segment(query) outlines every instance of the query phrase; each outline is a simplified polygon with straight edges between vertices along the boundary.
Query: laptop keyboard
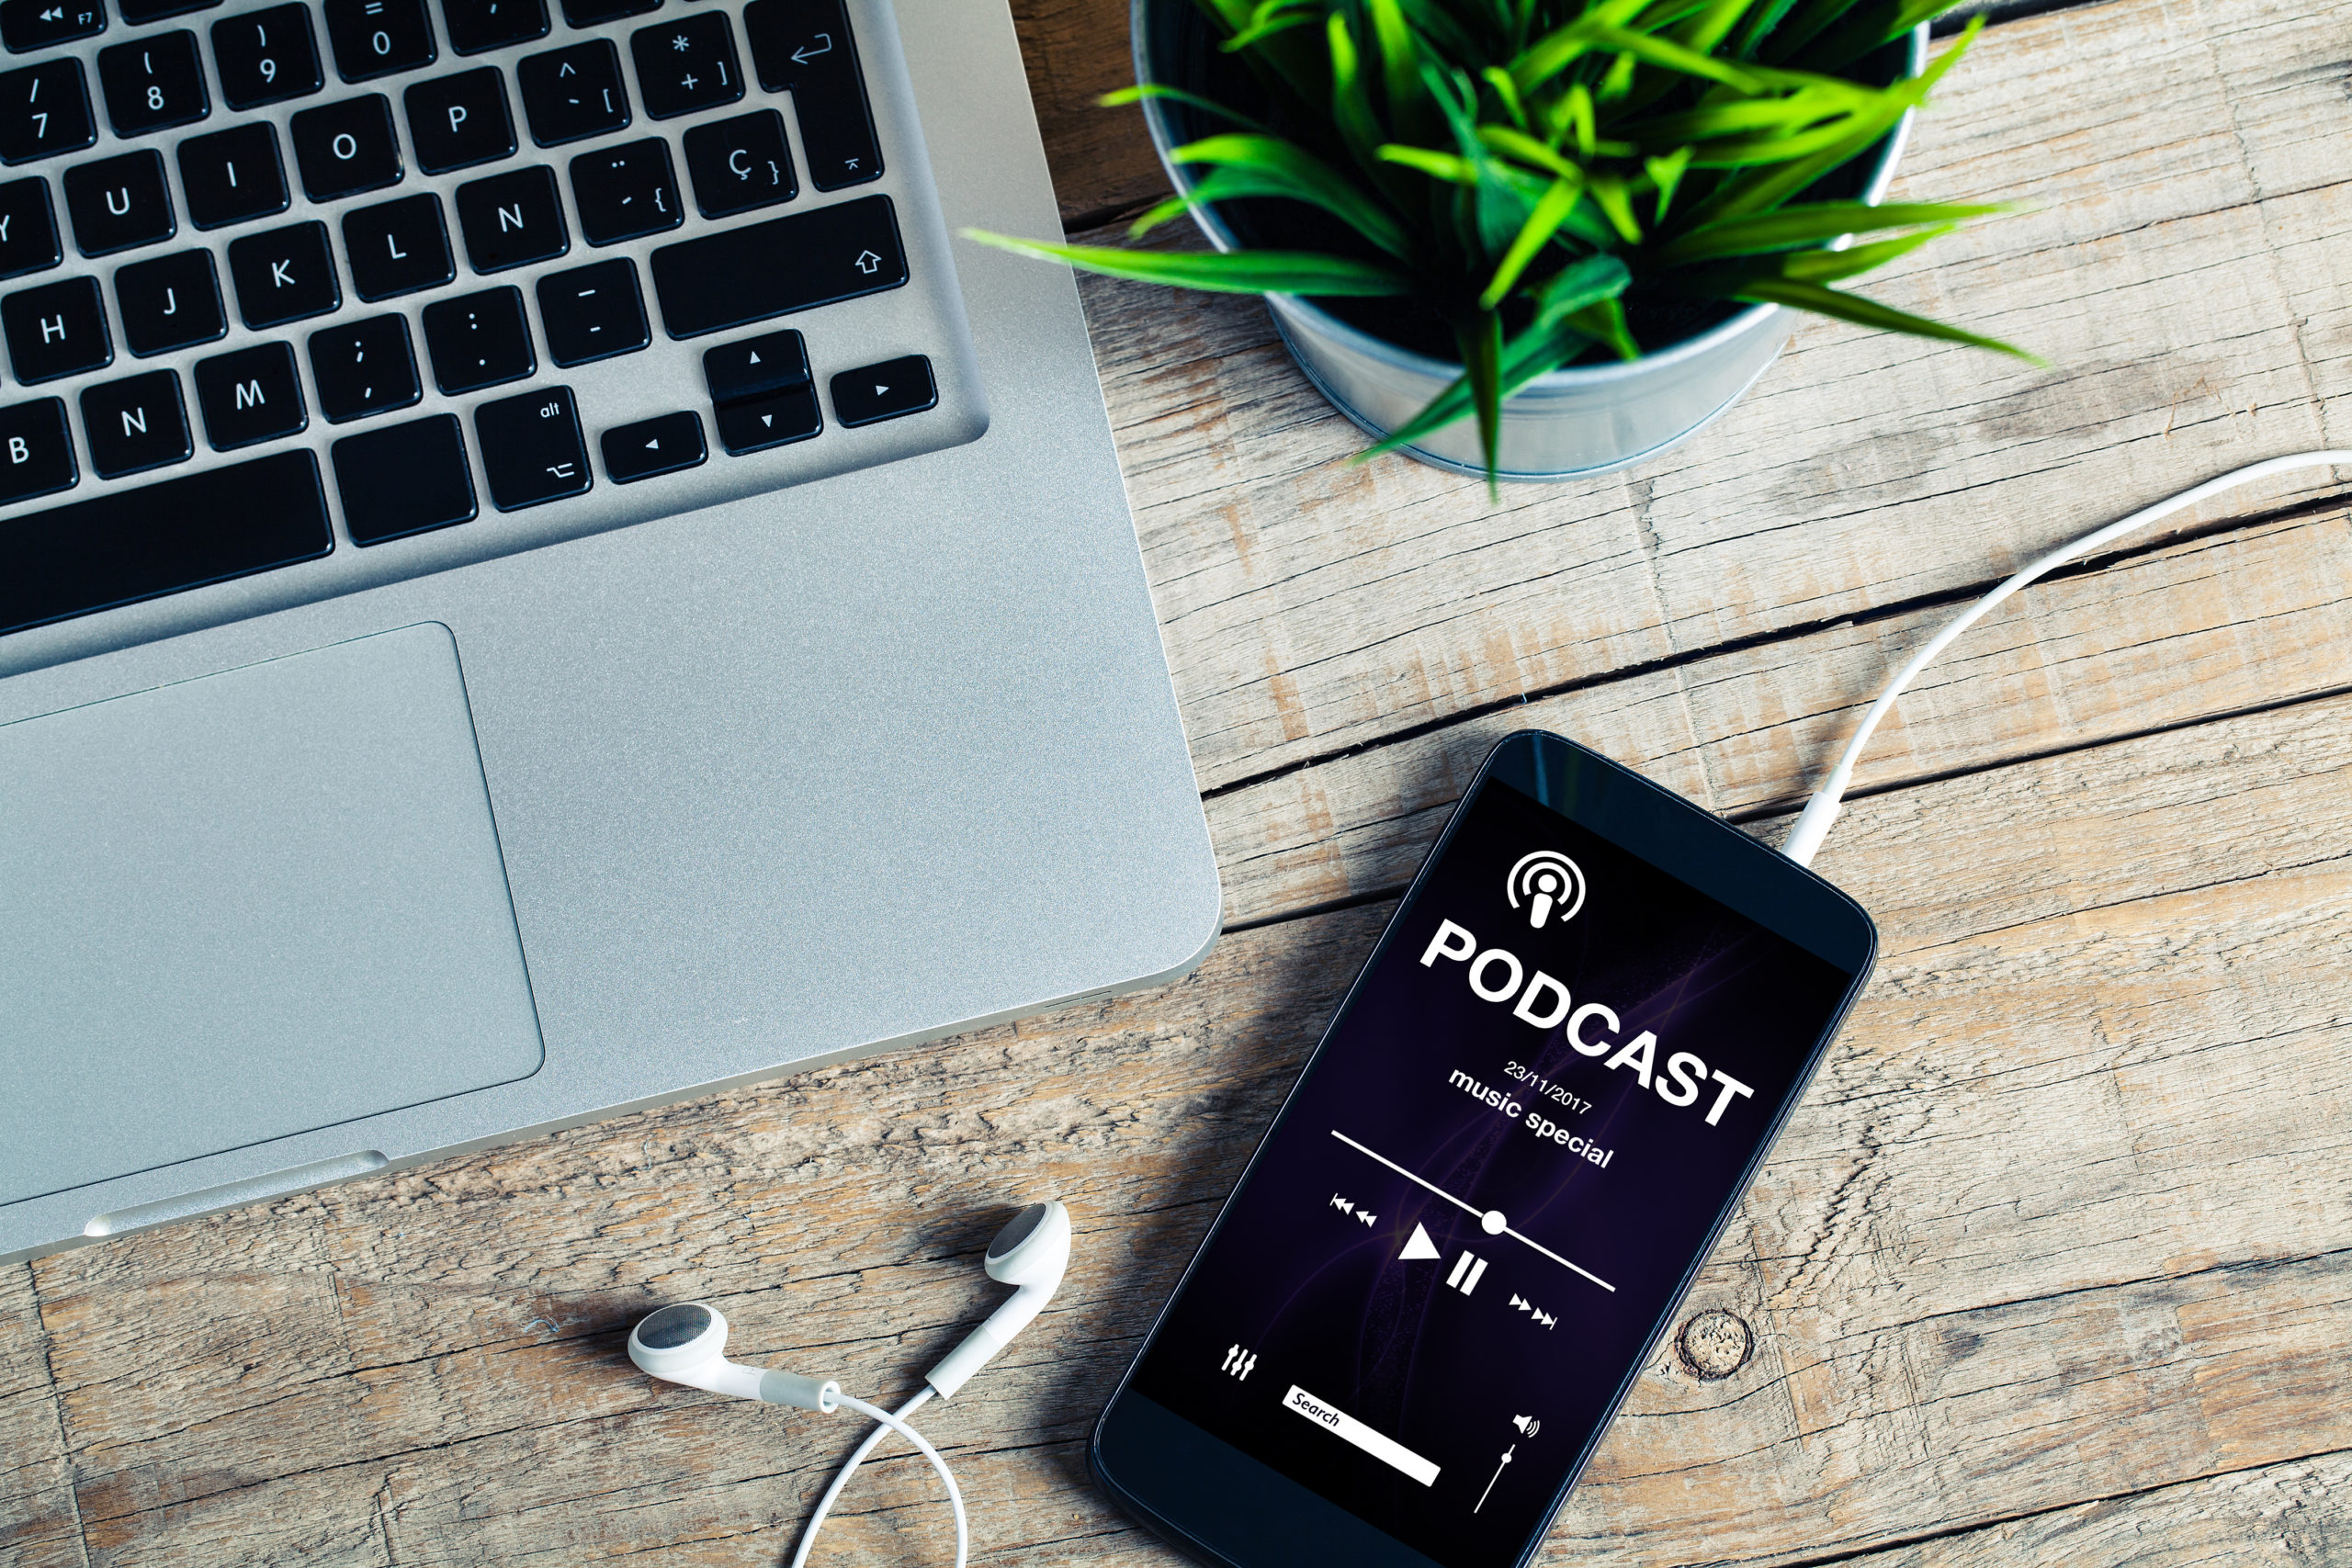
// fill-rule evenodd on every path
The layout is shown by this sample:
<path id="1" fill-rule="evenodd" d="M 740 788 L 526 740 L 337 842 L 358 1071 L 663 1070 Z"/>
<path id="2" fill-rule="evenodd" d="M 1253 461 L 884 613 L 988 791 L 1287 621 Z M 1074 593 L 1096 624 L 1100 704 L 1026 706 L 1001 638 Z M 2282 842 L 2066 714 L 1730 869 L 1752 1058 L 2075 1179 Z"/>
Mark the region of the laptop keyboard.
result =
<path id="1" fill-rule="evenodd" d="M 873 37 L 835 0 L 310 0 L 260 5 L 175 0 L 0 1 L 0 324 L 14 395 L 0 403 L 0 634 L 271 572 L 272 587 L 221 599 L 218 619 L 441 569 L 970 440 L 986 421 L 911 116 L 868 82 Z"/>

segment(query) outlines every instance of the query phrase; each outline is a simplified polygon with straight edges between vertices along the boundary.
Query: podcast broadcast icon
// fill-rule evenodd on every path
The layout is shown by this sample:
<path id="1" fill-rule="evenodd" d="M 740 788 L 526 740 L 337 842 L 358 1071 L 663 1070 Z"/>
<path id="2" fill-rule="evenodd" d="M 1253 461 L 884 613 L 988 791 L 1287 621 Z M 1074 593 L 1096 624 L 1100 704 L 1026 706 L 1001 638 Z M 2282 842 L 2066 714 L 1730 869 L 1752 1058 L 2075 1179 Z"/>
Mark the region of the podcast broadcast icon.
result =
<path id="1" fill-rule="evenodd" d="M 1519 859 L 1508 875 L 1506 891 L 1511 908 L 1519 909 L 1526 898 L 1531 928 L 1539 930 L 1555 921 L 1564 923 L 1577 913 L 1585 898 L 1585 878 L 1575 863 L 1557 852 L 1545 850 L 1530 852 Z"/>

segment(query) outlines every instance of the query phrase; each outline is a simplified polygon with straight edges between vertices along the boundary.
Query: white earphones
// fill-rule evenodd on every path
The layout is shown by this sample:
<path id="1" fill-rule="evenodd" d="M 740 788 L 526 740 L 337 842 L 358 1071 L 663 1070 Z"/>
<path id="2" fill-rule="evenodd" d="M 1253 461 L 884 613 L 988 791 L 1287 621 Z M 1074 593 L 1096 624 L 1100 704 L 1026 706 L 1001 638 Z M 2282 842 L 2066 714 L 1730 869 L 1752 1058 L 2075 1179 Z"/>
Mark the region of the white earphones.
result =
<path id="1" fill-rule="evenodd" d="M 902 1419 L 935 1394 L 944 1399 L 951 1396 L 1038 1314 L 1056 1291 L 1069 1264 L 1071 1222 L 1064 1204 L 1052 1201 L 1025 1207 L 999 1232 L 987 1249 L 983 1264 L 990 1279 L 1015 1286 L 1015 1292 L 927 1373 L 926 1385 L 892 1414 L 844 1393 L 833 1380 L 744 1366 L 724 1356 L 728 1326 L 724 1314 L 704 1302 L 679 1303 L 657 1309 L 633 1327 L 627 1344 L 631 1361 L 651 1376 L 727 1395 L 830 1413 L 846 1407 L 879 1423 L 842 1466 L 804 1528 L 791 1568 L 803 1568 L 823 1520 L 851 1476 L 888 1430 L 897 1430 L 919 1449 L 941 1476 L 953 1507 L 956 1530 L 956 1568 L 964 1568 L 969 1542 L 961 1492 L 936 1449 Z"/>
<path id="2" fill-rule="evenodd" d="M 1069 1262 L 1072 1229 L 1068 1209 L 1057 1201 L 1024 1208 L 993 1237 L 983 1258 L 986 1271 L 992 1280 L 1017 1287 L 1015 1292 L 927 1374 L 926 1382 L 944 1399 L 952 1398 L 964 1383 L 1037 1315 L 1059 1285 Z"/>

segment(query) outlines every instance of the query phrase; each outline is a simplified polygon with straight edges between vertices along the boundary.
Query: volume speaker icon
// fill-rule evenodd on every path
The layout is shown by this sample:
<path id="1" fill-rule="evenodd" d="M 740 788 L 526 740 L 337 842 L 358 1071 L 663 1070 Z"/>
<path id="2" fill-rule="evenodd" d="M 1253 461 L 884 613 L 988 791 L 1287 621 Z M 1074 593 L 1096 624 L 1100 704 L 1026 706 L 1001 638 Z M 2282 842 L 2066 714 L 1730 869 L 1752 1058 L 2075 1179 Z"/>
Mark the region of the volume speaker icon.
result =
<path id="1" fill-rule="evenodd" d="M 1541 1424 L 1539 1419 L 1524 1416 L 1515 1416 L 1512 1419 L 1512 1425 L 1521 1432 L 1523 1438 L 1532 1438 L 1540 1430 Z"/>

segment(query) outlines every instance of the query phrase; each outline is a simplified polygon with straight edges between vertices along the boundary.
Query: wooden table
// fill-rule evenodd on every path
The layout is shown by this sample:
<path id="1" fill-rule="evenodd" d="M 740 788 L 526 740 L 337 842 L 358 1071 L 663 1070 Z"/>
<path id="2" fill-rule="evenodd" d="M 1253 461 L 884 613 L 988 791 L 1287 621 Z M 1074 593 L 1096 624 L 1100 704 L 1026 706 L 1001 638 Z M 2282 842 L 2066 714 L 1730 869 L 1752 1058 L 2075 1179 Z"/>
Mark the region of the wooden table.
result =
<path id="1" fill-rule="evenodd" d="M 1157 992 L 0 1270 L 0 1561 L 9 1564 L 777 1564 L 854 1429 L 648 1382 L 625 1362 L 625 1328 L 652 1303 L 708 1295 L 732 1315 L 738 1349 L 894 1398 L 989 1302 L 976 1254 L 1014 1198 L 1058 1192 L 1080 1216 L 1074 1269 L 1042 1322 L 927 1427 L 959 1467 L 980 1559 L 1019 1563 L 1170 1562 L 1090 1487 L 1081 1450 L 1090 1422 L 1476 760 L 1498 733 L 1533 723 L 1572 734 L 1770 836 L 1892 664 L 1953 605 L 2052 542 L 2245 460 L 2352 439 L 2351 4 L 2114 0 L 1996 24 L 1919 127 L 1897 197 L 2029 202 L 1883 277 L 1875 293 L 2038 347 L 2058 369 L 1815 323 L 1723 422 L 1627 475 L 1504 493 L 1401 460 L 1351 466 L 1358 438 L 1293 371 L 1255 303 L 1088 283 L 1096 344 L 1226 884 L 1230 932 L 1194 977 Z M 1727 1377 L 1662 1348 L 1553 1536 L 1548 1562 L 2165 1563 L 2352 1560 L 2352 513 L 2317 481 L 2250 495 L 2035 591 L 1958 646 L 1884 731 L 1818 867 L 1875 912 L 1886 947 L 1869 993 L 1690 1303 L 1747 1325 L 1754 1352 Z M 1085 107 L 1125 69 L 1118 0 L 1027 0 L 1022 22 L 1070 223 L 1097 228 L 1161 188 L 1133 116 Z M 822 1561 L 944 1564 L 949 1533 L 927 1469 L 899 1458 L 862 1477 Z"/>

